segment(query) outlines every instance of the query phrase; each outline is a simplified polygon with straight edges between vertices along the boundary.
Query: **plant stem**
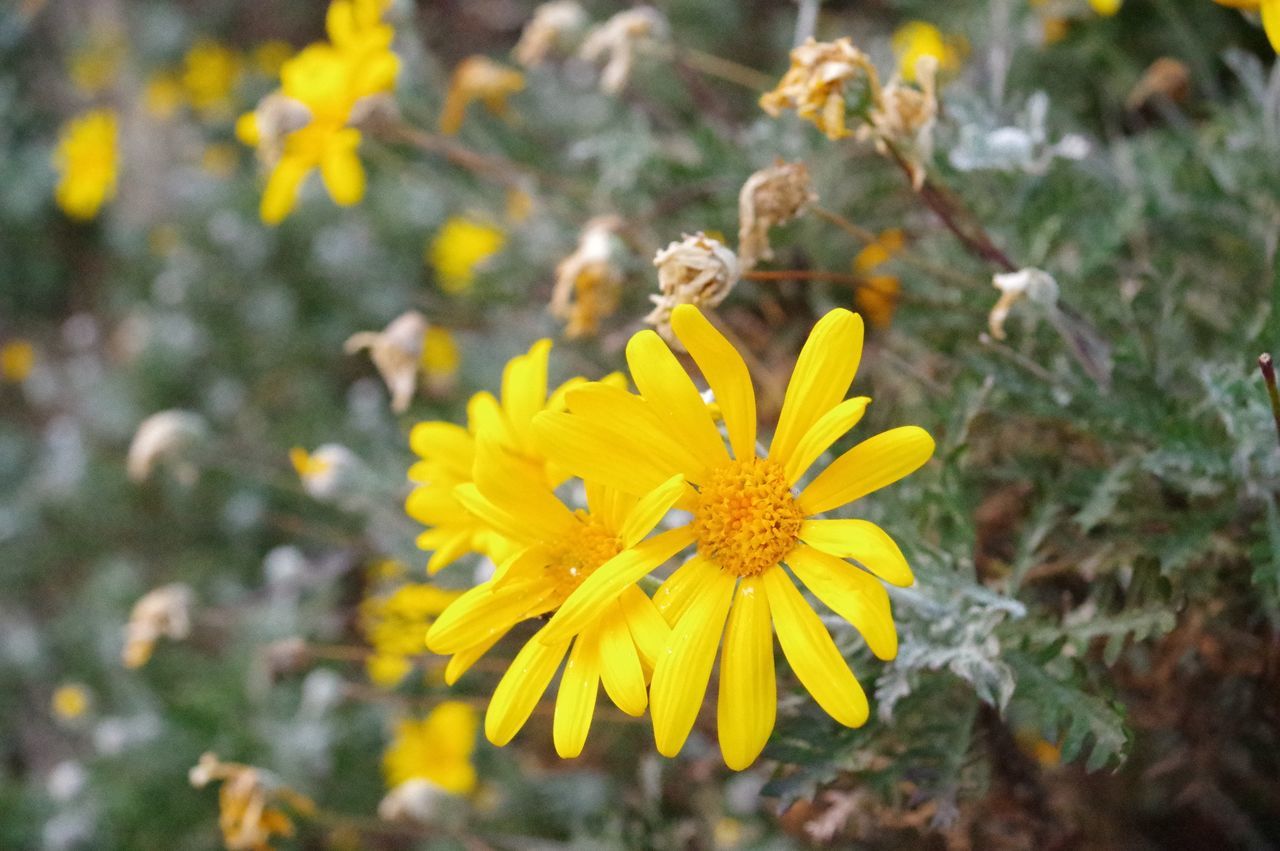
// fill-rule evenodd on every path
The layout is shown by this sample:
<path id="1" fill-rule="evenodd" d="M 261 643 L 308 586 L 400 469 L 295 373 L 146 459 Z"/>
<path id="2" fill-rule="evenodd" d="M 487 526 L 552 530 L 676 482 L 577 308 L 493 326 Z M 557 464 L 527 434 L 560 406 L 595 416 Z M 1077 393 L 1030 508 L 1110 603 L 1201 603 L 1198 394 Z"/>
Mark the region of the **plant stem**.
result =
<path id="1" fill-rule="evenodd" d="M 1277 431 L 1277 437 L 1280 441 L 1280 390 L 1277 386 L 1276 374 L 1272 358 L 1269 353 L 1263 353 L 1258 360 L 1259 366 L 1266 386 Z"/>

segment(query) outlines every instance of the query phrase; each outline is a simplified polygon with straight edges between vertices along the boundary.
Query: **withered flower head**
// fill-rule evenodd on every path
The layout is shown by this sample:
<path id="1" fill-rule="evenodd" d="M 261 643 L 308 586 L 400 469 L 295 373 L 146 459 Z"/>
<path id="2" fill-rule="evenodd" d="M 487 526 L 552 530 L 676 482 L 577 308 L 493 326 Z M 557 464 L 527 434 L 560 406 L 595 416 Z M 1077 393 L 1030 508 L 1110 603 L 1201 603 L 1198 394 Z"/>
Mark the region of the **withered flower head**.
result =
<path id="1" fill-rule="evenodd" d="M 172 583 L 154 589 L 139 599 L 132 608 L 129 620 L 125 628 L 125 644 L 122 654 L 123 664 L 129 668 L 139 668 L 149 661 L 157 641 L 162 637 L 177 640 L 184 640 L 190 633 L 190 612 L 193 596 L 190 587 L 182 583 Z"/>
<path id="2" fill-rule="evenodd" d="M 936 82 L 938 62 L 935 56 L 923 55 L 916 61 L 915 76 L 919 89 L 896 77 L 885 86 L 873 105 L 869 117 L 869 123 L 859 134 L 874 137 L 878 151 L 886 153 L 890 144 L 899 152 L 909 167 L 914 188 L 918 191 L 923 185 L 926 167 L 932 156 L 933 143 L 932 138 L 938 110 Z"/>
<path id="3" fill-rule="evenodd" d="M 625 87 L 629 79 L 637 51 L 642 44 L 667 39 L 669 28 L 665 17 L 656 9 L 650 6 L 641 6 L 618 13 L 590 31 L 579 50 L 579 56 L 590 64 L 605 61 L 599 84 L 602 91 L 615 96 Z"/>
<path id="4" fill-rule="evenodd" d="M 439 122 L 441 132 L 450 135 L 456 134 L 461 128 L 467 107 L 473 102 L 480 101 L 491 112 L 501 117 L 507 115 L 507 97 L 524 89 L 525 81 L 523 75 L 518 71 L 503 65 L 483 55 L 474 55 L 465 59 L 457 66 L 452 74 Z"/>
<path id="5" fill-rule="evenodd" d="M 673 242 L 655 255 L 654 264 L 658 268 L 659 294 L 650 297 L 656 306 L 645 318 L 669 343 L 679 346 L 670 324 L 671 312 L 680 304 L 692 304 L 701 308 L 715 307 L 725 299 L 739 278 L 739 264 L 734 252 L 715 239 L 699 232 L 691 236 L 686 234 L 681 241 Z"/>
<path id="6" fill-rule="evenodd" d="M 584 28 L 587 22 L 587 14 L 576 0 L 554 0 L 538 5 L 525 27 L 512 53 L 516 62 L 527 69 L 541 65 L 552 52 L 564 48 L 565 44 Z"/>
<path id="7" fill-rule="evenodd" d="M 739 196 L 739 233 L 738 256 L 742 270 L 750 269 L 762 260 L 772 260 L 773 254 L 768 237 L 770 227 L 788 222 L 802 214 L 809 205 L 817 200 L 807 167 L 803 162 L 788 163 L 778 160 L 774 165 L 757 171 L 744 183 Z"/>
<path id="8" fill-rule="evenodd" d="M 271 804 L 284 803 L 300 814 L 311 814 L 316 808 L 309 798 L 276 782 L 270 774 L 252 766 L 220 761 L 214 753 L 204 753 L 188 775 L 193 787 L 201 788 L 213 781 L 222 781 L 219 796 L 219 821 L 225 847 L 230 851 L 269 851 L 272 836 L 293 836 L 294 823 L 283 810 Z"/>
<path id="9" fill-rule="evenodd" d="M 367 349 L 374 364 L 391 394 L 393 411 L 399 413 L 407 410 L 417 389 L 425 337 L 429 327 L 426 317 L 418 311 L 408 311 L 390 322 L 381 332 L 360 332 L 353 335 L 344 343 L 344 350 L 350 355 Z"/>
<path id="10" fill-rule="evenodd" d="M 283 154 L 285 139 L 289 134 L 308 125 L 312 119 L 311 110 L 303 102 L 287 96 L 278 90 L 263 97 L 252 113 L 241 116 L 236 125 L 236 133 L 242 142 L 255 148 L 258 161 L 267 169 L 274 168 Z"/>
<path id="11" fill-rule="evenodd" d="M 846 115 L 850 110 L 863 115 L 880 97 L 879 75 L 869 58 L 846 37 L 832 42 L 817 42 L 811 36 L 805 43 L 793 49 L 790 55 L 791 66 L 775 88 L 761 97 L 759 106 L 775 118 L 784 109 L 794 109 L 800 117 L 814 123 L 829 139 L 836 140 L 853 134 L 846 126 Z"/>
<path id="12" fill-rule="evenodd" d="M 594 335 L 598 330 L 600 321 L 615 311 L 620 298 L 623 275 L 614 258 L 617 235 L 623 221 L 615 216 L 604 216 L 589 221 L 582 231 L 576 249 L 557 264 L 555 284 L 549 306 L 551 314 L 566 322 L 565 334 L 570 338 Z"/>

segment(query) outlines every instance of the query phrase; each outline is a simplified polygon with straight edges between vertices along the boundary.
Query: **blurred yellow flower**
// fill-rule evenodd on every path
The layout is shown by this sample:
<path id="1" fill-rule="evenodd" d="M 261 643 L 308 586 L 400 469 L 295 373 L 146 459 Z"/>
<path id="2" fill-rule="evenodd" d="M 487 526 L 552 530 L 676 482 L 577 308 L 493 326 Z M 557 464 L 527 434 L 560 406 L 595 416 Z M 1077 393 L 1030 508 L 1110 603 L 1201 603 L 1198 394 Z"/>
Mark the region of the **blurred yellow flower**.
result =
<path id="1" fill-rule="evenodd" d="M 72 721 L 81 717 L 88 710 L 91 700 L 89 690 L 81 683 L 68 683 L 59 686 L 54 692 L 51 701 L 51 708 L 56 717 L 64 721 Z"/>
<path id="2" fill-rule="evenodd" d="M 8 341 L 0 346 L 0 380 L 10 383 L 20 383 L 28 377 L 33 369 L 36 361 L 36 349 L 30 341 L 21 338 Z"/>
<path id="3" fill-rule="evenodd" d="M 93 110 L 72 119 L 63 126 L 53 158 L 54 166 L 60 177 L 55 192 L 55 199 L 60 208 L 71 218 L 86 221 L 93 218 L 104 203 L 115 196 L 118 173 L 118 129 L 116 114 L 109 110 Z"/>
<path id="4" fill-rule="evenodd" d="M 901 229 L 892 228 L 883 232 L 856 255 L 853 261 L 853 271 L 860 279 L 854 296 L 855 304 L 873 327 L 884 328 L 890 324 L 899 300 L 901 287 L 898 276 L 876 272 L 878 268 L 900 253 L 905 243 L 905 234 Z"/>
<path id="5" fill-rule="evenodd" d="M 444 395 L 453 388 L 461 360 L 460 351 L 454 336 L 448 329 L 433 325 L 428 327 L 423 339 L 420 364 L 429 391 L 436 395 Z"/>
<path id="6" fill-rule="evenodd" d="M 690 304 L 673 310 L 672 327 L 708 383 L 722 411 L 732 457 L 695 384 L 662 339 L 653 331 L 638 332 L 627 345 L 627 361 L 641 395 L 605 394 L 591 384 L 567 394 L 568 413 L 545 412 L 535 418 L 534 431 L 548 456 L 592 485 L 640 495 L 676 476 L 694 487 L 682 505 L 690 519 L 655 538 L 697 548 L 697 553 L 665 581 L 653 599 L 673 629 L 655 667 L 650 697 L 657 750 L 668 757 L 680 752 L 699 713 L 722 639 L 718 702 L 719 745 L 727 765 L 737 771 L 752 764 L 774 729 L 777 701 L 773 654 L 773 633 L 801 683 L 836 721 L 852 728 L 864 724 L 869 712 L 867 697 L 821 619 L 802 595 L 791 572 L 830 609 L 859 630 L 878 659 L 893 659 L 898 641 L 883 582 L 908 587 L 914 578 L 898 547 L 884 531 L 866 520 L 815 518 L 895 482 L 923 465 L 933 453 L 934 440 L 918 426 L 899 427 L 867 439 L 839 456 L 795 495 L 809 468 L 863 416 L 869 398 L 844 398 L 859 364 L 863 337 L 862 318 L 846 310 L 832 310 L 815 325 L 797 361 L 768 454 L 758 456 L 755 397 L 746 363 L 728 341 Z M 537 636 L 548 654 L 605 612 L 656 564 L 622 557 L 596 570 L 569 596 Z"/>
<path id="7" fill-rule="evenodd" d="M 144 89 L 143 102 L 148 114 L 159 120 L 165 120 L 172 117 L 184 102 L 184 92 L 181 80 L 174 73 L 161 72 L 152 75 L 148 80 Z"/>
<path id="8" fill-rule="evenodd" d="M 1109 17 L 1117 14 L 1123 4 L 1124 0 L 1089 0 L 1089 4 L 1095 13 L 1100 15 Z"/>
<path id="9" fill-rule="evenodd" d="M 242 116 L 235 129 L 241 141 L 259 148 L 271 172 L 262 196 L 260 215 L 265 224 L 278 224 L 294 209 L 304 180 L 318 168 L 331 199 L 340 206 L 356 205 L 364 196 L 366 177 L 357 153 L 362 134 L 356 126 L 374 99 L 393 91 L 400 61 L 390 48 L 395 31 L 381 20 L 390 0 L 332 0 L 325 20 L 329 41 L 311 44 L 281 65 L 281 89 L 264 100 L 258 111 Z M 263 122 L 264 115 L 299 112 L 304 120 L 296 127 L 293 120 Z M 297 105 L 297 110 L 263 109 L 281 99 Z"/>
<path id="10" fill-rule="evenodd" d="M 451 217 L 444 224 L 428 246 L 424 260 L 435 270 L 439 287 L 447 293 L 456 294 L 467 291 L 473 285 L 477 268 L 502 249 L 506 242 L 506 234 L 494 226 L 464 217 Z"/>
<path id="11" fill-rule="evenodd" d="M 461 795 L 470 793 L 476 787 L 477 773 L 471 761 L 478 727 L 477 712 L 470 706 L 460 701 L 445 701 L 436 706 L 423 720 L 404 719 L 397 724 L 394 737 L 383 758 L 383 768 L 388 788 L 394 788 L 412 780 L 423 780 L 448 793 Z"/>
<path id="12" fill-rule="evenodd" d="M 960 52 L 956 47 L 935 25 L 922 21 L 910 21 L 897 29 L 892 36 L 892 47 L 898 62 L 898 72 L 902 79 L 912 83 L 916 82 L 916 74 L 917 62 L 921 57 L 930 56 L 936 60 L 940 71 L 945 72 L 955 70 L 960 65 Z"/>
<path id="13" fill-rule="evenodd" d="M 325 474 L 331 469 L 332 462 L 312 454 L 302 447 L 292 447 L 289 452 L 289 459 L 295 471 L 301 479 L 305 479 Z"/>
<path id="14" fill-rule="evenodd" d="M 283 64 L 295 53 L 293 45 L 283 40 L 269 40 L 256 46 L 253 50 L 251 56 L 253 66 L 258 73 L 264 76 L 274 78 L 279 76 Z"/>
<path id="15" fill-rule="evenodd" d="M 196 110 L 207 115 L 215 115 L 230 109 L 232 94 L 241 74 L 242 63 L 238 54 L 226 46 L 213 40 L 202 38 L 195 42 L 184 57 L 181 81 L 187 102 Z"/>
<path id="16" fill-rule="evenodd" d="M 1214 0 L 1221 5 L 1248 11 L 1259 12 L 1262 24 L 1273 49 L 1280 53 L 1280 0 Z"/>
<path id="17" fill-rule="evenodd" d="M 360 604 L 360 626 L 373 650 L 367 662 L 367 671 L 374 684 L 389 688 L 399 684 L 412 669 L 412 658 L 426 653 L 425 636 L 435 617 L 460 596 L 460 592 L 450 591 L 426 584 L 410 583 L 401 586 L 389 595 L 367 597 Z"/>
<path id="18" fill-rule="evenodd" d="M 245 764 L 221 762 L 213 753 L 205 753 L 189 772 L 191 786 L 202 788 L 212 781 L 221 781 L 219 796 L 219 822 L 225 847 L 230 851 L 270 851 L 273 836 L 289 837 L 295 833 L 294 824 L 284 810 L 272 804 L 284 803 L 300 815 L 309 815 L 315 812 L 315 805 L 309 798 L 275 781 L 273 777 L 260 769 Z"/>
<path id="19" fill-rule="evenodd" d="M 473 55 L 459 62 L 451 77 L 439 121 L 440 130 L 447 135 L 454 135 L 461 129 L 467 108 L 472 102 L 480 101 L 491 113 L 504 118 L 508 112 L 507 100 L 509 96 L 523 89 L 526 81 L 521 73 L 482 55 Z"/>

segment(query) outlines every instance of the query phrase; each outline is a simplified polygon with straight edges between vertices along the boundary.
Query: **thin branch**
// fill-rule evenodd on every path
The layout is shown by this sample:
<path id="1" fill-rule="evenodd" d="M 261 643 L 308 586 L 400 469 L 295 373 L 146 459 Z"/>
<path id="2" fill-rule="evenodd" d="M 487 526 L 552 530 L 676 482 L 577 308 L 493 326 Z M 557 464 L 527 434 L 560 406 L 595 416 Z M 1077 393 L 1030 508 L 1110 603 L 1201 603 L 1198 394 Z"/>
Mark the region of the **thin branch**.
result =
<path id="1" fill-rule="evenodd" d="M 1266 386 L 1277 431 L 1278 440 L 1280 440 L 1280 391 L 1277 387 L 1276 373 L 1271 355 L 1264 352 L 1258 359 L 1259 366 Z"/>

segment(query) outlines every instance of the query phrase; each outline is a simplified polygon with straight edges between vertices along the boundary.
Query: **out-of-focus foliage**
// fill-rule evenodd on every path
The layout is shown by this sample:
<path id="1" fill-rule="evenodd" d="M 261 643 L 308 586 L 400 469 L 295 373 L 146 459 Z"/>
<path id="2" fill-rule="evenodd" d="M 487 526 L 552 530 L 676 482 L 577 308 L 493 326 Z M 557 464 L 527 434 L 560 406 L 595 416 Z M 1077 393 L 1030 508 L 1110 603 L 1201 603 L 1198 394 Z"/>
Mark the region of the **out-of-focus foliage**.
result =
<path id="1" fill-rule="evenodd" d="M 359 205 L 336 207 L 316 177 L 276 228 L 259 219 L 264 172 L 234 126 L 275 89 L 284 57 L 325 36 L 323 3 L 21 1 L 0 8 L 0 674 L 0 846 L 7 848 L 216 848 L 230 794 L 187 782 L 203 753 L 259 770 L 236 791 L 280 812 L 295 833 L 281 847 L 842 847 L 857 839 L 873 847 L 1141 847 L 1184 844 L 1265 847 L 1280 842 L 1280 503 L 1280 447 L 1254 359 L 1280 343 L 1274 300 L 1280 275 L 1280 71 L 1257 17 L 1202 0 L 992 2 L 658 3 L 664 24 L 625 67 L 549 47 L 551 59 L 466 100 L 455 137 L 437 133 L 458 67 L 477 54 L 507 65 L 534 3 L 393 2 L 396 114 L 363 127 L 359 155 L 368 183 Z M 561 762 L 551 746 L 551 715 L 536 714 L 513 744 L 423 756 L 449 783 L 387 804 L 383 752 L 439 706 L 482 706 L 514 650 L 501 644 L 454 688 L 443 685 L 443 658 L 408 652 L 378 630 L 384 616 L 424 627 L 439 611 L 403 587 L 467 588 L 492 566 L 467 556 L 429 581 L 405 503 L 411 426 L 425 419 L 464 423 L 470 394 L 499 387 L 502 364 L 541 337 L 556 337 L 551 381 L 614 372 L 658 289 L 653 254 L 695 232 L 733 244 L 743 181 L 778 158 L 806 163 L 821 207 L 771 231 L 773 256 L 729 291 L 714 313 L 746 352 L 770 424 L 799 346 L 815 319 L 836 305 L 861 308 L 871 329 L 854 392 L 874 396 L 862 434 L 916 422 L 939 440 L 933 463 L 858 507 L 900 541 L 917 583 L 891 592 L 901 646 L 896 661 L 879 663 L 843 621 L 828 624 L 873 700 L 870 723 L 853 731 L 833 724 L 780 666 L 778 726 L 761 762 L 739 774 L 720 763 L 710 706 L 677 760 L 656 755 L 650 727 L 601 704 L 583 757 Z M 808 32 L 825 41 L 849 35 L 888 81 L 901 57 L 940 54 L 939 111 L 925 172 L 1016 266 L 1048 272 L 1053 288 L 991 281 L 1000 268 L 966 248 L 872 141 L 832 141 L 790 112 L 770 119 L 756 100 L 784 74 L 791 45 Z M 112 198 L 102 160 L 89 156 L 89 197 L 68 204 L 59 186 L 63 128 L 83 114 L 114 116 L 119 164 Z M 560 263 L 575 253 L 605 291 L 572 340 L 547 309 Z M 376 356 L 397 318 L 416 309 L 433 330 L 409 360 L 409 410 L 393 413 L 388 385 L 397 362 Z M 577 35 L 623 8 L 591 1 Z M 128 639 L 151 638 L 150 659 L 123 664 Z M 605 216 L 599 254 L 579 236 Z M 1002 324 L 989 321 L 997 298 L 1016 290 Z M 428 813 L 424 824 L 375 817 L 382 811 Z M 156 414 L 149 443 L 129 454 L 138 428 Z M 467 722 L 454 718 L 444 738 L 466 738 Z"/>

